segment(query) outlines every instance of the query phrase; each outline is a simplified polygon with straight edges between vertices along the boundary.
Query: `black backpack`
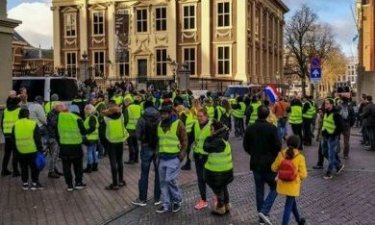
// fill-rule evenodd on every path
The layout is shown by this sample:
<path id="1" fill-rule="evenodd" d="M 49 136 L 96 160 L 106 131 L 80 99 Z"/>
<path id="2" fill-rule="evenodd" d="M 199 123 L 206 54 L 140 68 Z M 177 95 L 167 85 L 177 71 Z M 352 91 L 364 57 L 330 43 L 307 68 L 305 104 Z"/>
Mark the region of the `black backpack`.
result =
<path id="1" fill-rule="evenodd" d="M 159 122 L 158 120 L 152 117 L 150 117 L 144 116 L 145 124 L 145 128 L 143 138 L 144 138 L 143 142 L 148 144 L 151 148 L 156 148 L 158 139 L 157 136 L 157 130 Z"/>

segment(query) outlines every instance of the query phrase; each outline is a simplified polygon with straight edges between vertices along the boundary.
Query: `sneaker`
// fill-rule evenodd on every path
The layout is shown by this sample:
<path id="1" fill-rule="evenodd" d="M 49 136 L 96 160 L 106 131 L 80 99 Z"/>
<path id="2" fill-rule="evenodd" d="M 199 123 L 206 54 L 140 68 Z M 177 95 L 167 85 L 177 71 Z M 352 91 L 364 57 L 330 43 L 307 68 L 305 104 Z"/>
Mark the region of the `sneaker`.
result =
<path id="1" fill-rule="evenodd" d="M 158 206 L 162 204 L 162 201 L 158 200 L 155 200 L 154 202 L 154 206 Z"/>
<path id="2" fill-rule="evenodd" d="M 326 180 L 328 180 L 333 178 L 332 174 L 328 172 L 322 177 Z"/>
<path id="3" fill-rule="evenodd" d="M 111 184 L 107 186 L 106 185 L 105 190 L 111 190 L 115 191 L 119 190 L 119 187 L 120 186 Z"/>
<path id="4" fill-rule="evenodd" d="M 317 166 L 314 166 L 311 168 L 316 169 L 318 170 L 319 168 L 319 170 L 324 168 L 322 167 L 324 166 L 319 165 L 315 165 Z"/>
<path id="5" fill-rule="evenodd" d="M 181 209 L 181 204 L 179 203 L 173 203 L 172 210 L 173 213 L 179 212 Z"/>
<path id="6" fill-rule="evenodd" d="M 7 176 L 13 174 L 8 170 L 2 170 L 1 172 L 1 176 L 4 176 L 2 177 Z"/>
<path id="7" fill-rule="evenodd" d="M 49 178 L 51 178 L 55 179 L 60 178 L 60 175 L 56 174 L 58 173 L 53 172 L 49 172 L 48 175 Z"/>
<path id="8" fill-rule="evenodd" d="M 29 189 L 29 183 L 23 183 L 22 188 L 24 191 L 30 190 Z"/>
<path id="9" fill-rule="evenodd" d="M 194 207 L 195 209 L 200 210 L 204 208 L 207 208 L 208 206 L 208 202 L 203 200 L 199 200 Z"/>
<path id="10" fill-rule="evenodd" d="M 261 219 L 262 219 L 265 224 L 272 225 L 270 218 L 261 212 L 258 214 Z"/>
<path id="11" fill-rule="evenodd" d="M 163 206 L 160 206 L 156 211 L 156 213 L 161 214 L 168 212 L 169 210 Z"/>
<path id="12" fill-rule="evenodd" d="M 73 192 L 74 190 L 75 189 L 71 186 L 68 186 L 67 191 L 69 192 Z"/>
<path id="13" fill-rule="evenodd" d="M 13 177 L 17 177 L 21 175 L 19 171 L 13 171 L 12 176 Z"/>
<path id="14" fill-rule="evenodd" d="M 305 225 L 306 223 L 306 222 L 305 218 L 300 218 L 299 223 L 298 221 L 298 225 Z"/>
<path id="15" fill-rule="evenodd" d="M 38 182 L 36 183 L 32 183 L 31 190 L 34 191 L 38 190 L 42 190 L 45 188 Z"/>
<path id="16" fill-rule="evenodd" d="M 337 170 L 336 174 L 340 174 L 343 170 L 344 168 L 344 164 L 341 164 L 337 169 Z"/>
<path id="17" fill-rule="evenodd" d="M 123 180 L 124 181 L 120 181 L 118 186 L 121 187 L 123 187 L 127 185 L 125 181 Z"/>
<path id="18" fill-rule="evenodd" d="M 141 199 L 137 199 L 134 201 L 132 201 L 130 202 L 134 205 L 143 207 L 147 205 L 147 202 L 145 201 L 139 200 Z"/>
<path id="19" fill-rule="evenodd" d="M 82 183 L 78 183 L 75 185 L 75 189 L 77 190 L 81 190 L 85 188 L 86 186 L 86 184 L 85 184 L 81 182 Z"/>

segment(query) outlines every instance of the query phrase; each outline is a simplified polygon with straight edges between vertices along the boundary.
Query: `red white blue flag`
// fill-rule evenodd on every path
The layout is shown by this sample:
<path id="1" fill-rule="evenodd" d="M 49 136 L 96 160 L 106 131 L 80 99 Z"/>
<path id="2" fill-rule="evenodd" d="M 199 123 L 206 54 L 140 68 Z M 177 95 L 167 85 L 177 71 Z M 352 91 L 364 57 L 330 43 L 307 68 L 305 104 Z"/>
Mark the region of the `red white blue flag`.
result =
<path id="1" fill-rule="evenodd" d="M 264 91 L 264 92 L 268 97 L 270 101 L 270 102 L 275 103 L 277 101 L 279 94 L 277 91 L 277 89 L 275 85 L 271 84 L 265 87 L 263 91 Z"/>

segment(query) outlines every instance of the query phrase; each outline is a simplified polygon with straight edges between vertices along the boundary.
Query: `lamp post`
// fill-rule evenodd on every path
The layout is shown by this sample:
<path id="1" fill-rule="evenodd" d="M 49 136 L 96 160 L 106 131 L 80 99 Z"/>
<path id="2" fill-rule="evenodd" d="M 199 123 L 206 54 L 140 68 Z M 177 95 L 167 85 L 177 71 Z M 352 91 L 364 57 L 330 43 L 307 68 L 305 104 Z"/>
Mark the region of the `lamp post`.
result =
<path id="1" fill-rule="evenodd" d="M 177 69 L 179 64 L 168 55 L 167 60 L 168 61 L 170 66 L 172 67 L 173 75 L 173 81 L 175 86 L 177 87 Z"/>
<path id="2" fill-rule="evenodd" d="M 82 81 L 87 79 L 90 78 L 87 73 L 88 71 L 88 55 L 86 51 L 84 51 L 82 55 L 80 56 L 82 56 L 81 63 L 83 66 L 83 70 L 80 71 L 80 77 L 79 77 Z"/>

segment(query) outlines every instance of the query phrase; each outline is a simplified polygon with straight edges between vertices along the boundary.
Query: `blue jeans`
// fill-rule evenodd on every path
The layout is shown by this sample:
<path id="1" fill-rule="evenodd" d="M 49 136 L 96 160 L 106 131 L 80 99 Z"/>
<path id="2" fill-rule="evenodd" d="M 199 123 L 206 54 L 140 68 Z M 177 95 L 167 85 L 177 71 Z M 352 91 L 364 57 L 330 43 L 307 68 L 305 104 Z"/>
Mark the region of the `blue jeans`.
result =
<path id="1" fill-rule="evenodd" d="M 289 224 L 289 220 L 291 212 L 293 212 L 293 214 L 295 217 L 297 223 L 301 222 L 300 221 L 300 217 L 296 203 L 295 197 L 289 196 L 287 196 L 286 199 L 284 210 L 283 218 L 282 223 L 282 225 L 287 225 Z"/>
<path id="2" fill-rule="evenodd" d="M 287 137 L 287 122 L 283 121 L 280 120 L 282 119 L 279 119 L 277 125 L 279 140 L 280 138 L 281 143 L 283 143 L 283 140 L 286 135 Z"/>
<path id="3" fill-rule="evenodd" d="M 148 182 L 149 174 L 151 163 L 155 164 L 154 165 L 155 172 L 154 189 L 154 198 L 156 201 L 160 200 L 161 190 L 160 192 L 159 176 L 155 150 L 148 146 L 143 146 L 140 153 L 141 163 L 141 175 L 140 179 L 138 183 L 139 193 L 139 199 L 142 201 L 147 201 Z"/>
<path id="4" fill-rule="evenodd" d="M 103 144 L 99 141 L 97 145 L 98 157 L 99 159 L 103 158 L 105 150 L 104 149 Z"/>
<path id="5" fill-rule="evenodd" d="M 326 154 L 328 157 L 328 159 L 329 163 L 327 172 L 330 173 L 331 173 L 334 168 L 338 169 L 340 167 L 341 163 L 340 159 L 339 159 L 337 150 L 339 142 L 339 140 L 338 136 L 334 137 L 323 137 L 322 142 L 322 146 L 323 152 L 326 152 Z"/>
<path id="6" fill-rule="evenodd" d="M 177 178 L 180 173 L 180 161 L 178 157 L 177 157 L 173 159 L 160 159 L 159 162 L 159 169 L 160 187 L 162 195 L 162 197 L 163 207 L 167 209 L 171 209 L 171 203 L 180 203 L 182 200 L 182 194 L 177 182 Z"/>
<path id="7" fill-rule="evenodd" d="M 97 148 L 97 144 L 89 144 L 91 145 L 87 145 L 87 163 L 88 165 L 92 165 L 93 163 L 97 163 L 98 161 L 96 150 Z"/>
<path id="8" fill-rule="evenodd" d="M 275 182 L 276 173 L 270 172 L 259 172 L 253 171 L 254 178 L 255 182 L 256 196 L 257 210 L 258 212 L 262 212 L 264 215 L 268 215 L 277 196 L 276 187 L 276 180 Z M 264 198 L 264 194 L 265 184 L 268 184 L 270 190 L 265 200 Z"/>

